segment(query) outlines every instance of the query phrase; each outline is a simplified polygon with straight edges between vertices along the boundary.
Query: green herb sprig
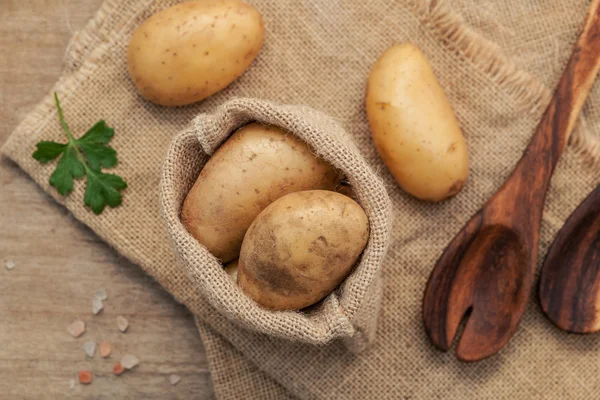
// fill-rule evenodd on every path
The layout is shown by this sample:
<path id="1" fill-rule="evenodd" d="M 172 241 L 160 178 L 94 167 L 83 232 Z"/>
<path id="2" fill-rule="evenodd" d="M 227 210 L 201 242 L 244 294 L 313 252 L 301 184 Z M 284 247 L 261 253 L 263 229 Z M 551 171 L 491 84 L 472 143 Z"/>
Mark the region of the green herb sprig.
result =
<path id="1" fill-rule="evenodd" d="M 53 93 L 61 125 L 68 139 L 68 143 L 63 144 L 51 141 L 42 141 L 36 144 L 37 149 L 33 154 L 33 158 L 42 163 L 47 163 L 61 157 L 56 166 L 55 170 L 50 177 L 49 183 L 63 196 L 67 196 L 72 192 L 74 185 L 74 180 L 87 176 L 84 198 L 84 204 L 92 209 L 96 215 L 100 214 L 106 206 L 117 207 L 122 203 L 121 191 L 127 187 L 126 183 L 119 175 L 103 173 L 101 168 L 112 168 L 118 163 L 116 151 L 108 145 L 114 134 L 114 130 L 106 125 L 104 120 L 99 121 L 80 138 L 75 139 L 65 121 L 57 94 Z"/>

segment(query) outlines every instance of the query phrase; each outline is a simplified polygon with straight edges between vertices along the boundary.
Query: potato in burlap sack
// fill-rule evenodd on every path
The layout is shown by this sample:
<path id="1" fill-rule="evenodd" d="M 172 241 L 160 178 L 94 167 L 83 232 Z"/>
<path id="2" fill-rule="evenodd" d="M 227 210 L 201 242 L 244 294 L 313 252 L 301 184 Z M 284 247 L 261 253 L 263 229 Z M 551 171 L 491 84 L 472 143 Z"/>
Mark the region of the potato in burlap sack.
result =
<path id="1" fill-rule="evenodd" d="M 382 294 L 381 270 L 384 257 L 388 245 L 392 219 L 390 201 L 381 180 L 372 170 L 344 130 L 331 118 L 306 106 L 281 105 L 254 99 L 235 99 L 225 103 L 212 113 L 198 115 L 185 130 L 175 137 L 167 154 L 162 173 L 160 192 L 162 210 L 171 239 L 188 275 L 196 285 L 198 291 L 218 311 L 245 328 L 286 339 L 314 344 L 324 344 L 341 337 L 352 351 L 358 352 L 366 348 L 374 337 Z M 361 258 L 350 274 L 340 286 L 320 303 L 303 312 L 289 311 L 272 311 L 262 308 L 242 292 L 226 273 L 218 260 L 187 231 L 180 219 L 181 208 L 185 198 L 211 154 L 237 129 L 251 121 L 275 125 L 305 141 L 316 155 L 330 163 L 344 174 L 354 189 L 357 199 L 369 218 L 369 240 Z"/>

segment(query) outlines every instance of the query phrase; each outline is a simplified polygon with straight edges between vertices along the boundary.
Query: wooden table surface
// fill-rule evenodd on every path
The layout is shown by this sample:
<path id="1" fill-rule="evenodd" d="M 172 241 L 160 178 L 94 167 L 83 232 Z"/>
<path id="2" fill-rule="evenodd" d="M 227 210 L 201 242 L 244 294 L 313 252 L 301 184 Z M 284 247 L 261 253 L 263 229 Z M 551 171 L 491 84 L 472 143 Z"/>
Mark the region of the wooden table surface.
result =
<path id="1" fill-rule="evenodd" d="M 17 166 L 5 159 L 0 159 L 0 399 L 203 399 L 214 398 L 204 351 L 191 315 L 136 266 L 121 258 L 92 232 L 72 218 L 67 211 L 42 192 Z M 13 129 L 51 88 L 61 72 L 63 54 L 72 32 L 81 29 L 101 4 L 101 0 L 0 0 L 0 145 L 7 139 Z M 113 353 L 109 359 L 87 358 L 82 347 L 86 341 L 105 339 L 113 343 Z M 112 364 L 128 352 L 140 358 L 141 365 L 119 377 L 111 375 Z M 95 317 L 90 310 L 95 290 L 106 287 L 109 297 L 102 312 Z M 82 369 L 92 370 L 95 378 L 91 385 L 69 388 L 69 382 Z M 65 329 L 66 325 L 78 318 L 86 322 L 88 331 L 78 339 L 70 338 Z M 125 335 L 117 330 L 115 320 L 118 314 L 128 318 L 131 326 Z M 169 374 L 178 374 L 183 379 L 173 387 L 168 381 Z M 15 261 L 16 267 L 10 271 L 3 266 L 7 260 Z"/>

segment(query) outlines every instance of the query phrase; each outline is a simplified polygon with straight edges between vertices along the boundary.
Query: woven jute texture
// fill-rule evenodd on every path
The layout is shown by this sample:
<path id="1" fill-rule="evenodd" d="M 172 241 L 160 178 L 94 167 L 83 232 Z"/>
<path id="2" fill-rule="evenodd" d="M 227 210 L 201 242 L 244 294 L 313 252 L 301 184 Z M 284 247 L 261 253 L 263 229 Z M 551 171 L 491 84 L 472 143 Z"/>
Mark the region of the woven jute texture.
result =
<path id="1" fill-rule="evenodd" d="M 490 1 L 457 0 L 450 3 L 422 0 L 390 1 L 255 0 L 250 2 L 263 14 L 267 31 L 264 48 L 247 73 L 225 90 L 197 105 L 175 109 L 158 108 L 141 99 L 128 79 L 124 62 L 127 42 L 137 24 L 174 1 L 144 0 L 120 1 L 108 0 L 87 28 L 75 36 L 69 48 L 64 75 L 57 84 L 72 131 L 82 132 L 103 117 L 118 131 L 113 142 L 121 162 L 115 170 L 130 182 L 121 207 L 96 216 L 82 206 L 83 187 L 78 185 L 72 196 L 62 199 L 47 183 L 53 166 L 41 166 L 30 157 L 37 141 L 62 138 L 51 97 L 46 98 L 21 124 L 2 149 L 3 153 L 19 164 L 43 188 L 126 257 L 137 263 L 195 314 L 206 349 L 218 398 L 377 399 L 381 398 L 508 399 L 593 399 L 600 393 L 600 336 L 567 335 L 553 327 L 542 315 L 534 294 L 517 334 L 499 354 L 476 364 L 460 364 L 451 353 L 439 353 L 427 340 L 421 322 L 421 298 L 431 267 L 451 238 L 508 176 L 531 136 L 563 68 L 586 11 L 588 0 Z M 333 117 L 348 133 L 373 170 L 382 177 L 392 203 L 394 221 L 389 249 L 382 268 L 383 296 L 374 345 L 357 356 L 339 339 L 323 347 L 299 343 L 244 329 L 201 297 L 201 291 L 178 261 L 161 218 L 158 195 L 159 173 L 171 140 L 199 113 L 210 113 L 233 97 L 253 97 L 285 104 L 304 104 Z M 366 80 L 371 65 L 388 46 L 401 41 L 414 41 L 428 57 L 455 110 L 471 151 L 470 179 L 457 197 L 437 205 L 421 203 L 400 191 L 372 147 L 363 104 Z M 597 160 L 600 131 L 600 92 L 597 84 L 584 111 L 581 123 L 559 163 L 547 197 L 541 235 L 540 252 L 542 256 L 567 217 L 600 180 Z"/>
<path id="2" fill-rule="evenodd" d="M 352 139 L 335 120 L 306 106 L 281 105 L 261 100 L 240 98 L 226 102 L 212 114 L 202 114 L 196 117 L 182 133 L 176 136 L 167 154 L 162 173 L 160 192 L 162 210 L 172 242 L 188 275 L 201 295 L 218 311 L 242 327 L 280 338 L 318 345 L 326 344 L 339 337 L 344 340 L 352 352 L 361 352 L 374 339 L 382 296 L 381 268 L 388 244 L 392 222 L 391 205 L 382 181 L 372 170 L 355 145 Z M 288 135 L 295 135 L 309 145 L 314 154 L 327 161 L 345 176 L 369 218 L 369 241 L 357 265 L 336 291 L 309 311 L 300 313 L 295 311 L 281 312 L 268 311 L 259 306 L 241 291 L 225 272 L 220 262 L 187 231 L 180 219 L 181 207 L 186 196 L 209 157 L 233 131 L 252 121 L 281 127 Z"/>

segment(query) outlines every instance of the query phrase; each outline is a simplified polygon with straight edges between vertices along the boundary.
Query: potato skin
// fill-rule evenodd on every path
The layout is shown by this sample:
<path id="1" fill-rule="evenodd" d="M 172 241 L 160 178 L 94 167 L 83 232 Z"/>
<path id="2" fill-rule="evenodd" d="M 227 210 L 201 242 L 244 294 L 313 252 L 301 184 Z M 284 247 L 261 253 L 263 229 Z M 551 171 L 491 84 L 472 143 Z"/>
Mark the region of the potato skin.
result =
<path id="1" fill-rule="evenodd" d="M 316 303 L 332 292 L 349 273 L 367 244 L 369 231 L 368 219 L 363 209 L 350 198 L 335 192 L 319 190 L 292 193 L 281 198 L 270 205 L 257 217 L 248 230 L 243 242 L 238 267 L 238 283 L 243 291 L 263 307 L 276 310 L 290 310 L 301 309 Z"/>
<path id="2" fill-rule="evenodd" d="M 461 190 L 468 176 L 469 166 L 468 148 L 453 110 L 428 61 L 420 49 L 411 44 L 401 44 L 388 49 L 373 66 L 369 78 L 366 99 L 367 114 L 374 142 L 381 157 L 401 187 L 406 191 L 423 200 L 440 201 L 456 194 Z"/>
<path id="3" fill-rule="evenodd" d="M 209 1 L 193 1 L 175 5 L 152 16 L 137 28 L 131 39 L 128 49 L 127 60 L 129 75 L 142 96 L 155 103 L 166 106 L 178 106 L 190 104 L 204 99 L 226 87 L 246 70 L 260 51 L 264 37 L 264 27 L 262 17 L 258 11 L 248 4 L 239 0 L 213 0 Z"/>
<path id="4" fill-rule="evenodd" d="M 306 143 L 274 126 L 252 123 L 239 129 L 214 153 L 202 170 L 197 180 L 184 201 L 181 216 L 182 221 L 190 233 L 214 255 L 225 263 L 238 257 L 244 235 L 251 223 L 261 211 L 274 201 L 291 192 L 313 189 L 324 189 L 333 190 L 341 179 L 337 172 L 331 165 L 312 154 Z"/>

